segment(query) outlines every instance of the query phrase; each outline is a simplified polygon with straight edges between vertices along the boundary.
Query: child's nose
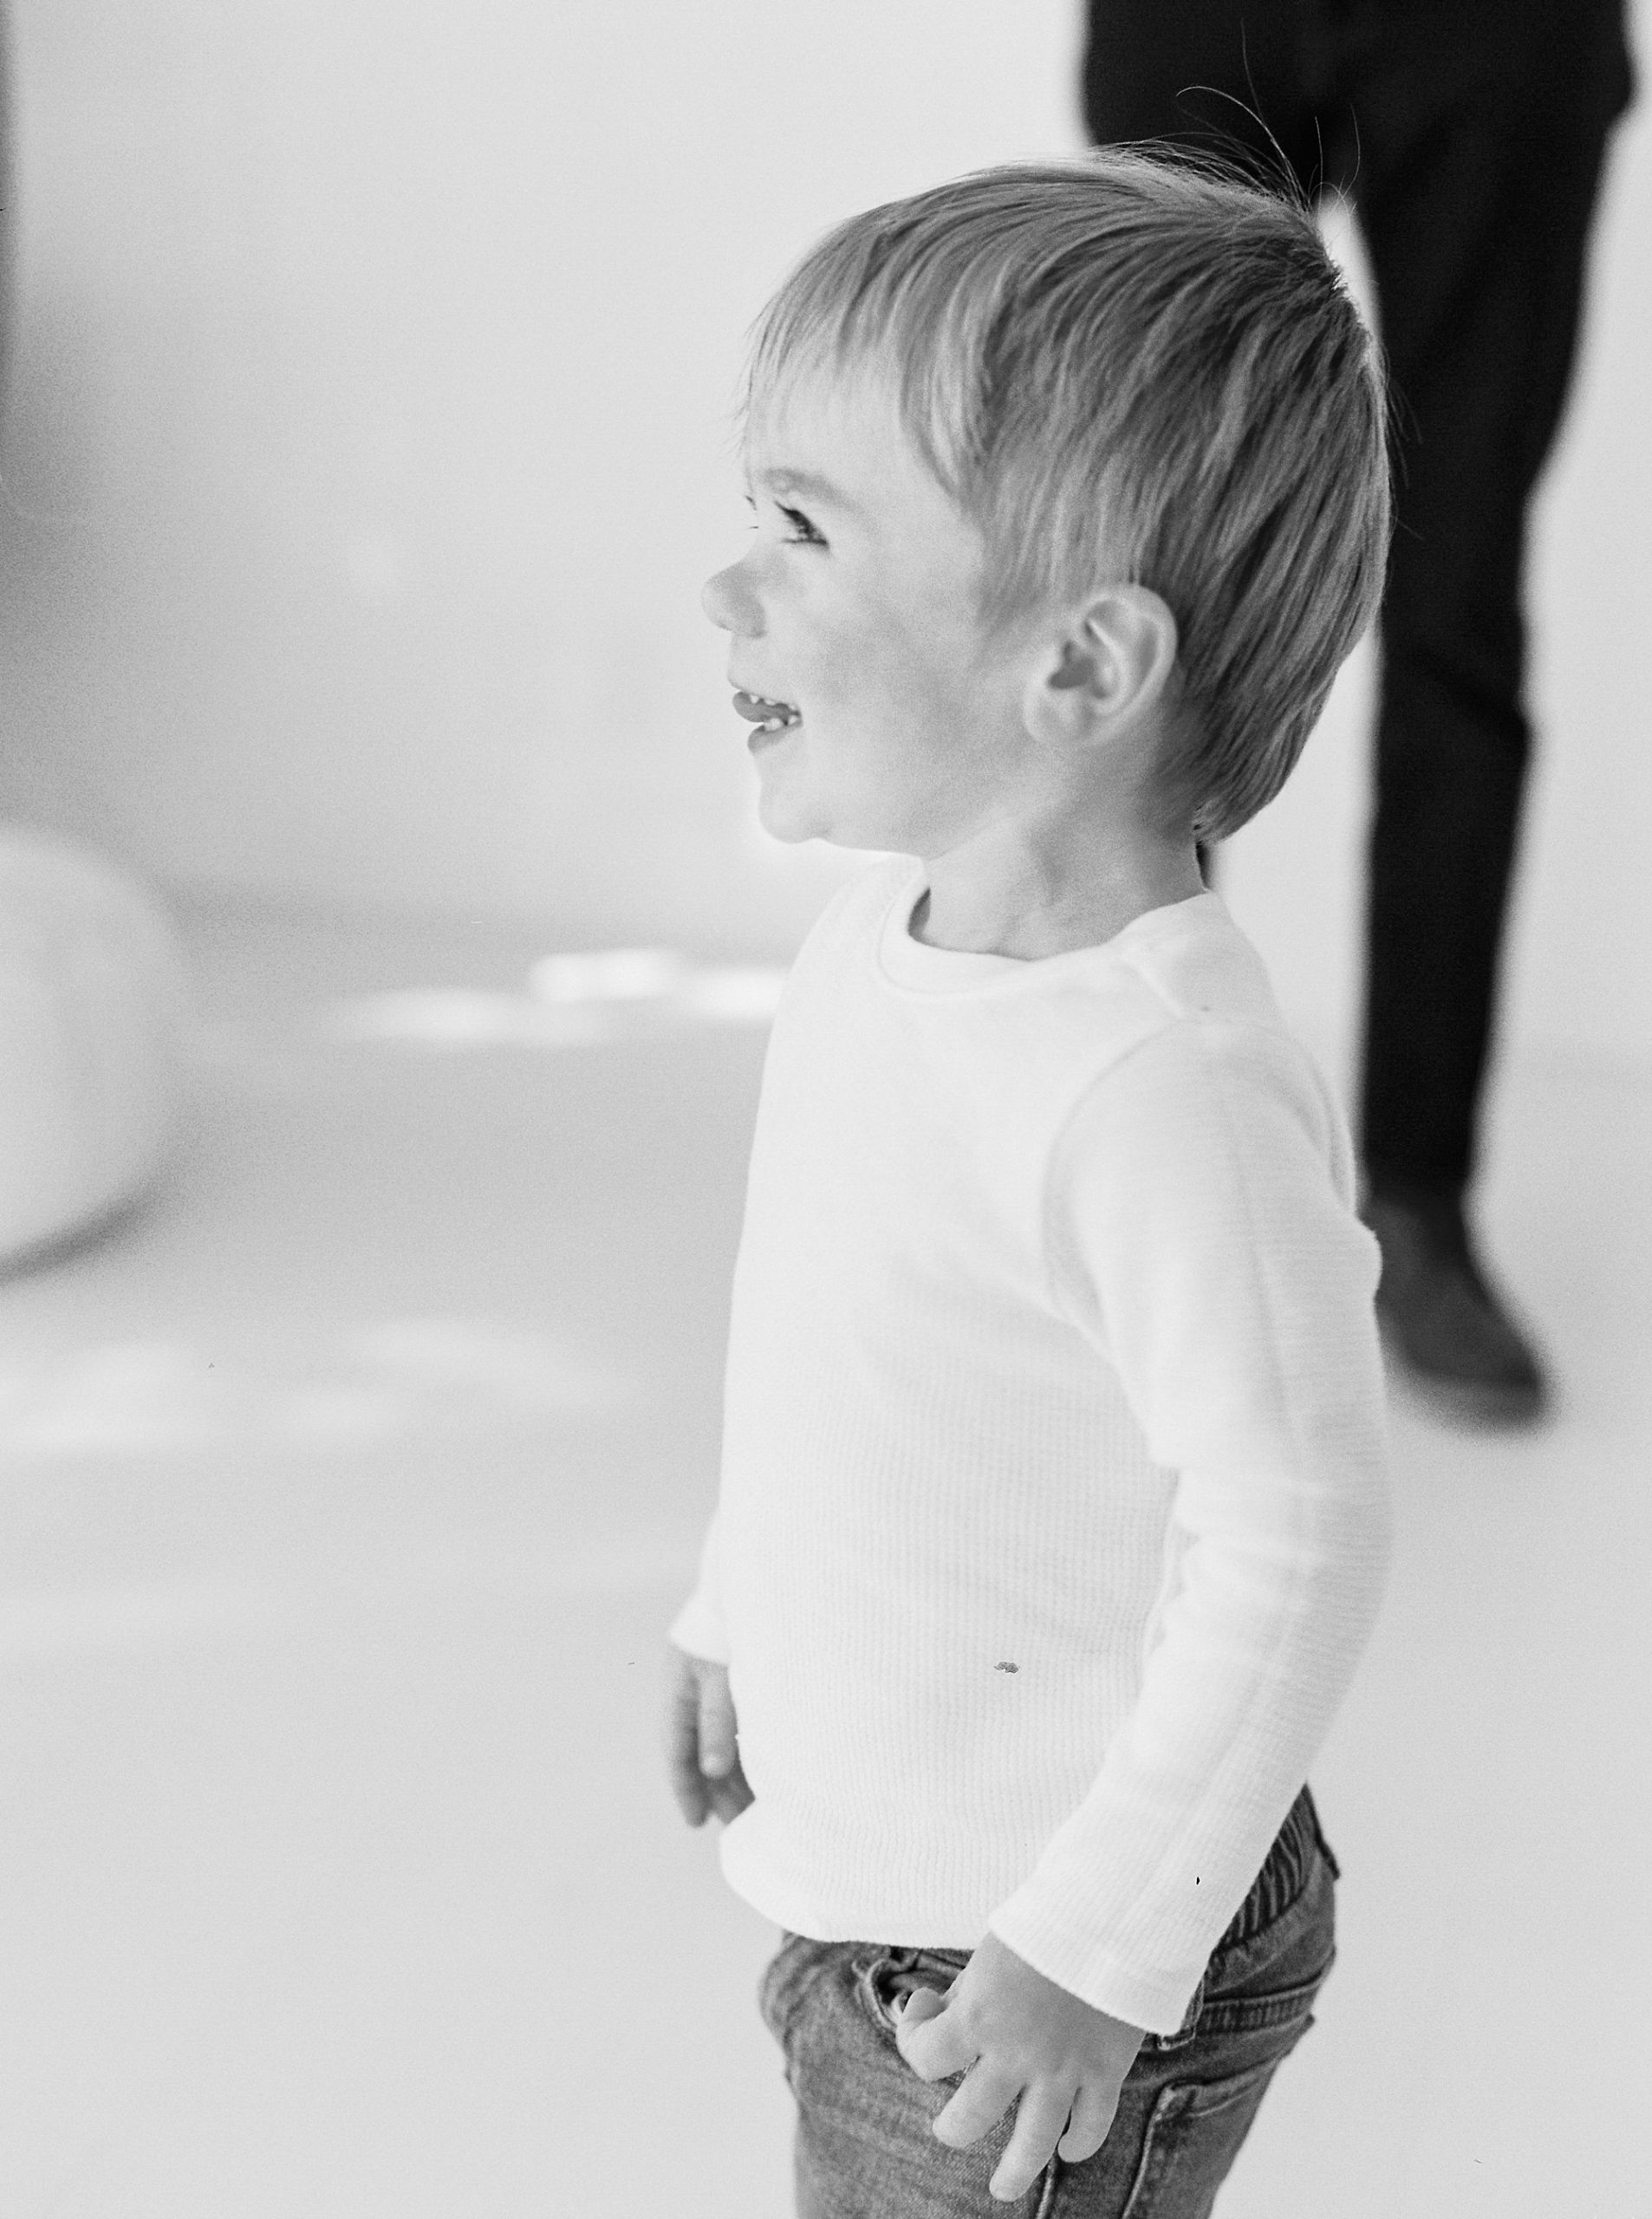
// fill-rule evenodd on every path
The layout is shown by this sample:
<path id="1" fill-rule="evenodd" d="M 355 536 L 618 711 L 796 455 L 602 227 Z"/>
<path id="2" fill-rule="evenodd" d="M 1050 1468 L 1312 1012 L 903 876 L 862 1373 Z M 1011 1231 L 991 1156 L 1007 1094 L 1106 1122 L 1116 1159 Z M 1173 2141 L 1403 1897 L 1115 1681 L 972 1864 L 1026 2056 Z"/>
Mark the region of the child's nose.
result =
<path id="1" fill-rule="evenodd" d="M 748 637 L 759 637 L 764 630 L 760 605 L 744 572 L 743 563 L 735 563 L 713 575 L 702 589 L 702 607 L 712 622 L 728 632 Z"/>

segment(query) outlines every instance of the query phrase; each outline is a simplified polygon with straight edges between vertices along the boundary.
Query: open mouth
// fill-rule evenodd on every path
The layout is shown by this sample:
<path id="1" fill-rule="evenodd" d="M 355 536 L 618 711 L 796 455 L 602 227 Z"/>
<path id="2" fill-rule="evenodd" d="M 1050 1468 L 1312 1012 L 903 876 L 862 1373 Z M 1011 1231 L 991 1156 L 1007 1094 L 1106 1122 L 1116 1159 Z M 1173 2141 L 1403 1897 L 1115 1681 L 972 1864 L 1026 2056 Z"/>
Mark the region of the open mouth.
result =
<path id="1" fill-rule="evenodd" d="M 793 704 L 754 694 L 742 690 L 734 693 L 733 706 L 738 714 L 766 733 L 778 732 L 801 722 L 801 713 Z"/>

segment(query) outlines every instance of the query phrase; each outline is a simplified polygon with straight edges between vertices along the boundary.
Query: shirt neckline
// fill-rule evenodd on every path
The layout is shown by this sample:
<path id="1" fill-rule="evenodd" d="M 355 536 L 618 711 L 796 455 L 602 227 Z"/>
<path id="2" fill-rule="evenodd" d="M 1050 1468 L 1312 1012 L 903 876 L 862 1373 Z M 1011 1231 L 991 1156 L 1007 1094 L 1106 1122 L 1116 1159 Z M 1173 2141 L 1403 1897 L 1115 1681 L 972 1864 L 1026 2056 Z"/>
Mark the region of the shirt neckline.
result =
<path id="1" fill-rule="evenodd" d="M 1116 960 L 1139 941 L 1161 936 L 1167 929 L 1206 914 L 1226 913 L 1219 896 L 1210 889 L 1143 913 L 1107 941 L 1041 958 L 1022 959 L 1000 954 L 933 947 L 912 937 L 910 920 L 928 884 L 921 862 L 914 862 L 902 873 L 884 908 L 876 937 L 876 963 L 884 979 L 906 992 L 952 994 L 988 986 L 1009 986 L 1019 982 L 1042 982 L 1061 972 Z"/>

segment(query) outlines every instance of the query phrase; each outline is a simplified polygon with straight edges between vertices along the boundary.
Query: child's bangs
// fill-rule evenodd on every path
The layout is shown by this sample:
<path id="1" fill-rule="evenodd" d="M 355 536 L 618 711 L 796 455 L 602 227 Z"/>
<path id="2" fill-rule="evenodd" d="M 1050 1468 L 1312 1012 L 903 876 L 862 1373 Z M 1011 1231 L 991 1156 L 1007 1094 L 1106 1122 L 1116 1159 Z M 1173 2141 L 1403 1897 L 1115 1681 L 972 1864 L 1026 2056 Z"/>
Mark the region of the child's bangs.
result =
<path id="1" fill-rule="evenodd" d="M 954 499 L 965 503 L 971 449 L 976 443 L 972 373 L 977 353 L 968 328 L 967 292 L 933 261 L 916 269 L 875 263 L 868 250 L 879 242 L 833 234 L 792 273 L 752 326 L 738 411 L 741 433 L 790 387 L 817 374 L 832 380 L 864 374 L 885 381 L 898 407 L 903 428 L 940 483 Z"/>

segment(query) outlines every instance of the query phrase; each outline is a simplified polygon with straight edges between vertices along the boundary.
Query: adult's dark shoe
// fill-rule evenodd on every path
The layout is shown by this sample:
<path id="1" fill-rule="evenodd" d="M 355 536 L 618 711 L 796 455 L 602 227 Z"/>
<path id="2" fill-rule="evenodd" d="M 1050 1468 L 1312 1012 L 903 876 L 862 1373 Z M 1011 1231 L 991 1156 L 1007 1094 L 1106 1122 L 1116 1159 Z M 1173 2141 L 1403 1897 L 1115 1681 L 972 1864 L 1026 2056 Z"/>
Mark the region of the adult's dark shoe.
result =
<path id="1" fill-rule="evenodd" d="M 1382 1249 L 1382 1271 L 1376 1306 L 1385 1344 L 1413 1385 L 1447 1415 L 1481 1427 L 1530 1424 L 1544 1415 L 1550 1401 L 1547 1385 L 1535 1353 L 1486 1281 L 1473 1249 L 1460 1193 L 1385 1190 L 1370 1194 L 1362 1213 Z"/>

